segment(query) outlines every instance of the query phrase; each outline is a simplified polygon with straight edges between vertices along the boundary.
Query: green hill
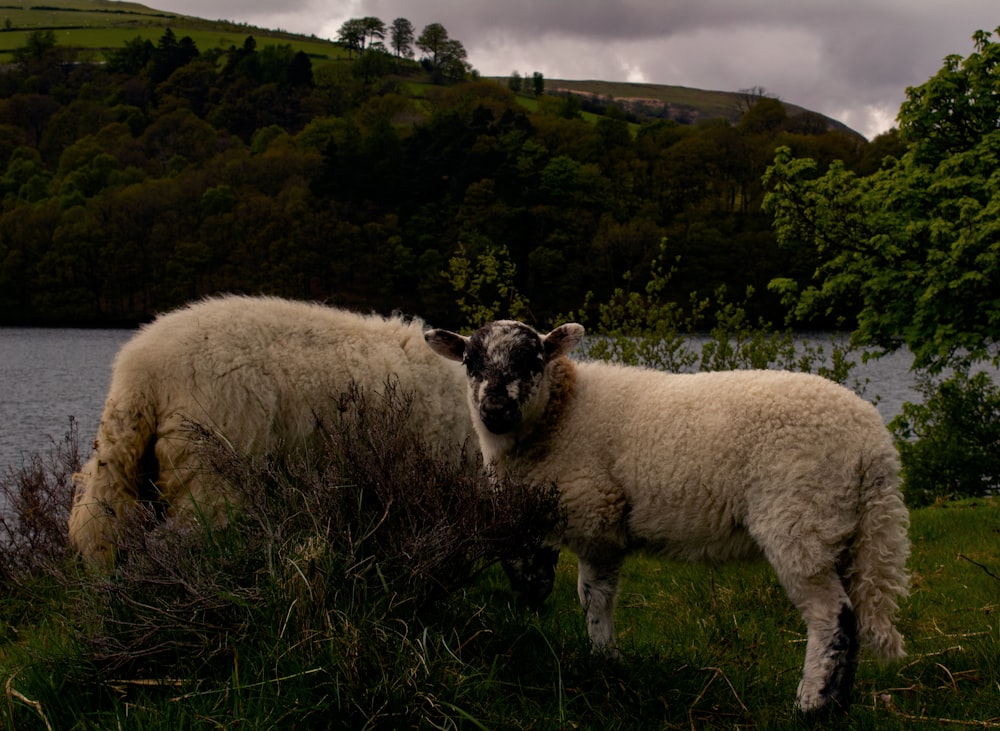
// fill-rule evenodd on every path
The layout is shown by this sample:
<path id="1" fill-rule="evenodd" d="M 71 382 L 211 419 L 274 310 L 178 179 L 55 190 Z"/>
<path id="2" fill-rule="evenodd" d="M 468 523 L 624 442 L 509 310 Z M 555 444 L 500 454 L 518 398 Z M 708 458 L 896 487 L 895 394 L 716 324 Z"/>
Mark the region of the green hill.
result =
<path id="1" fill-rule="evenodd" d="M 627 110 L 635 112 L 640 116 L 652 114 L 691 124 L 700 120 L 723 118 L 736 123 L 753 100 L 752 92 L 706 90 L 674 85 L 584 80 L 546 79 L 546 93 L 571 93 L 598 100 L 610 99 Z M 858 134 L 839 121 L 797 105 L 782 101 L 790 117 L 810 116 L 827 129 Z"/>
<path id="2" fill-rule="evenodd" d="M 37 30 L 54 30 L 60 45 L 80 49 L 85 59 L 89 55 L 99 58 L 102 51 L 121 47 L 137 36 L 155 42 L 168 26 L 179 36 L 190 36 L 201 50 L 239 46 L 251 34 L 258 40 L 273 40 L 290 44 L 295 51 L 303 51 L 316 63 L 346 57 L 345 49 L 339 44 L 319 38 L 220 20 L 210 20 L 158 10 L 138 3 L 106 0 L 45 0 L 45 5 L 11 4 L 0 5 L 0 64 L 11 61 L 12 50 L 24 46 L 28 35 Z M 746 94 L 740 92 L 701 90 L 683 86 L 586 80 L 547 79 L 546 91 L 550 93 L 572 93 L 593 101 L 609 100 L 640 117 L 661 117 L 689 123 L 705 119 L 723 118 L 736 122 L 746 107 Z M 790 116 L 812 115 L 825 129 L 854 132 L 837 121 L 785 101 Z"/>
<path id="3" fill-rule="evenodd" d="M 155 42 L 168 26 L 179 36 L 190 36 L 201 50 L 240 46 L 249 34 L 260 40 L 272 40 L 290 44 L 295 51 L 303 50 L 315 61 L 331 60 L 347 54 L 340 45 L 328 40 L 221 20 L 209 20 L 157 10 L 137 3 L 105 0 L 45 0 L 45 4 L 0 4 L 0 63 L 10 62 L 12 50 L 24 46 L 29 33 L 40 30 L 53 30 L 60 46 L 80 49 L 86 59 L 87 53 L 99 58 L 102 51 L 118 48 L 138 36 Z"/>

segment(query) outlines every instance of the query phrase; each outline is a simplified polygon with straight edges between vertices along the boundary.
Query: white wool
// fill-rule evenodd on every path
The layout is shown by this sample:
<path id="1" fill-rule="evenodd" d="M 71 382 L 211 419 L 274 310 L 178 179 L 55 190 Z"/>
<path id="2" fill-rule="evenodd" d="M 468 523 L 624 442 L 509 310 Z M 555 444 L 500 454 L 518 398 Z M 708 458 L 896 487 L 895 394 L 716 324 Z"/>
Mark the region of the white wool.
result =
<path id="1" fill-rule="evenodd" d="M 498 471 L 541 485 L 557 484 L 568 520 L 564 532 L 556 538 L 580 558 L 578 590 L 595 647 L 615 652 L 612 613 L 620 563 L 628 552 L 641 549 L 683 560 L 719 561 L 765 555 L 807 624 L 809 640 L 797 704 L 806 711 L 849 697 L 855 615 L 860 638 L 884 660 L 903 657 L 903 640 L 893 623 L 898 598 L 907 594 L 908 515 L 901 497 L 898 452 L 876 409 L 848 389 L 815 375 L 777 371 L 744 371 L 679 374 L 601 363 L 575 363 L 563 355 L 582 337 L 583 328 L 572 323 L 540 337 L 548 360 L 532 397 L 517 405 L 522 419 L 509 431 L 493 435 L 483 421 L 482 401 L 470 393 L 472 417 L 485 459 Z M 496 350 L 498 360 L 522 350 L 534 331 L 520 323 L 502 321 L 488 325 L 471 339 L 442 331 L 428 333 L 428 344 L 445 358 L 507 338 Z M 516 382 L 529 355 L 506 374 Z"/>
<path id="2" fill-rule="evenodd" d="M 333 420 L 338 398 L 355 384 L 370 392 L 384 392 L 387 382 L 397 383 L 398 394 L 413 396 L 411 421 L 429 445 L 447 449 L 475 441 L 465 400 L 465 380 L 459 365 L 441 360 L 425 347 L 422 321 L 359 315 L 319 305 L 267 297 L 228 296 L 208 299 L 163 316 L 141 329 L 118 353 L 92 457 L 75 477 L 76 491 L 69 523 L 70 541 L 87 559 L 109 560 L 119 520 L 137 503 L 140 479 L 153 479 L 172 516 L 195 509 L 217 521 L 224 519 L 227 497 L 200 464 L 188 427 L 194 422 L 219 434 L 237 449 L 257 454 L 307 448 L 320 420 Z M 143 454 L 152 444 L 160 472 L 151 476 L 140 475 Z"/>

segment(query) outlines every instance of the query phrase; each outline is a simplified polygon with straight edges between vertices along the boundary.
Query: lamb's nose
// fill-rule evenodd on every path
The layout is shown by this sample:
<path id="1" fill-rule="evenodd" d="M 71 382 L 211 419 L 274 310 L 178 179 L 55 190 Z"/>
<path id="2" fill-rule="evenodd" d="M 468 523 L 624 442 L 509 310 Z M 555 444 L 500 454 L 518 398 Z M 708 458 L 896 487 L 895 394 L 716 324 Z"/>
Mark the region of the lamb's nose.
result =
<path id="1" fill-rule="evenodd" d="M 487 396 L 480 404 L 480 416 L 485 426 L 492 432 L 496 434 L 502 434 L 511 430 L 518 422 L 518 411 L 516 405 L 509 399 L 501 397 L 491 397 Z"/>

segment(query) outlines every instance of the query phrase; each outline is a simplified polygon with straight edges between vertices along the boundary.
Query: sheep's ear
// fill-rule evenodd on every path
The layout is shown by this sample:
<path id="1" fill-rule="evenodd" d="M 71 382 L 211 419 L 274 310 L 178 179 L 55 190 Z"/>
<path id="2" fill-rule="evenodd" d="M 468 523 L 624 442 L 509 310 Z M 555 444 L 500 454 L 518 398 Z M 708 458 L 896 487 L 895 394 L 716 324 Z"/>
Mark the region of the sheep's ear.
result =
<path id="1" fill-rule="evenodd" d="M 583 339 L 586 330 L 582 325 L 575 323 L 567 323 L 556 328 L 546 335 L 543 339 L 546 357 L 549 360 L 566 354 L 573 350 Z"/>
<path id="2" fill-rule="evenodd" d="M 433 329 L 425 332 L 424 337 L 429 346 L 438 354 L 448 359 L 461 362 L 469 339 L 457 334 L 443 329 Z"/>

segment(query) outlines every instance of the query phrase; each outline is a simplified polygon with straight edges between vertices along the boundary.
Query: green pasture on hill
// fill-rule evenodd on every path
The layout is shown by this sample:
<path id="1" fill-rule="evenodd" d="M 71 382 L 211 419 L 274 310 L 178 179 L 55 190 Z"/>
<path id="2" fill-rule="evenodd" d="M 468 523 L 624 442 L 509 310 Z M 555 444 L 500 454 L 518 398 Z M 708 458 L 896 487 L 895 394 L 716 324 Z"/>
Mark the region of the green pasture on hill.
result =
<path id="1" fill-rule="evenodd" d="M 202 30 L 191 30 L 171 24 L 161 26 L 145 26 L 134 28 L 97 28 L 59 29 L 55 31 L 57 43 L 62 46 L 79 48 L 98 53 L 104 50 L 119 48 L 138 36 L 156 43 L 169 25 L 178 37 L 190 36 L 200 51 L 204 52 L 214 48 L 225 50 L 233 46 L 241 47 L 248 36 L 253 36 L 258 42 L 258 46 L 277 44 L 288 44 L 296 51 L 302 51 L 315 61 L 334 60 L 347 55 L 342 48 L 330 42 L 293 40 L 282 38 L 274 38 L 255 29 L 247 29 L 243 32 Z M 10 60 L 10 54 L 14 49 L 24 46 L 29 31 L 0 34 L 0 59 Z"/>
<path id="2" fill-rule="evenodd" d="M 155 43 L 169 27 L 179 37 L 190 36 L 200 51 L 242 46 L 247 36 L 254 36 L 259 45 L 288 44 L 296 51 L 302 50 L 315 61 L 333 60 L 347 55 L 345 49 L 331 41 L 236 24 L 220 20 L 209 20 L 161 12 L 134 3 L 86 2 L 79 0 L 50 0 L 43 5 L 0 5 L 0 63 L 10 62 L 12 50 L 25 46 L 29 34 L 39 30 L 52 30 L 60 46 L 82 49 L 97 54 L 104 50 L 118 48 L 138 36 Z"/>

